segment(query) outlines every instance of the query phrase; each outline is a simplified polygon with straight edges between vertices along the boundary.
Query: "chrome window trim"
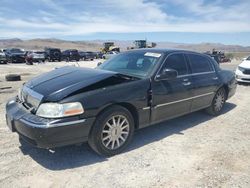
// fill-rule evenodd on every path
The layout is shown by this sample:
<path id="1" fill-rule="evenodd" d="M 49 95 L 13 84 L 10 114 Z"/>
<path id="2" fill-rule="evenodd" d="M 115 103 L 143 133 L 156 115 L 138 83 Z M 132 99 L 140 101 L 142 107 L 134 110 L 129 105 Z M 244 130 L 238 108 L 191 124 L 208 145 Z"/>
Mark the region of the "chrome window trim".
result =
<path id="1" fill-rule="evenodd" d="M 181 78 L 191 76 L 202 75 L 215 73 L 216 72 L 215 68 L 213 64 L 209 59 L 207 55 L 197 53 L 193 52 L 182 51 L 176 52 L 169 53 L 163 61 L 163 62 L 159 68 L 155 76 L 154 77 L 154 81 L 160 81 L 158 80 L 157 80 L 157 76 L 165 63 L 167 59 L 170 55 L 179 54 L 183 54 L 184 57 L 187 56 L 185 59 L 187 59 L 188 59 L 189 62 L 187 62 L 187 60 L 186 61 L 186 65 L 188 65 L 189 64 L 191 68 L 192 68 L 190 63 L 190 59 L 189 59 L 188 54 L 192 54 L 201 56 L 207 59 L 213 70 L 214 71 L 202 72 L 198 73 L 194 73 L 182 75 L 178 75 L 177 78 Z"/>
<path id="2" fill-rule="evenodd" d="M 168 57 L 175 54 L 182 54 L 184 56 L 186 63 L 187 69 L 188 71 L 188 62 L 186 60 L 184 52 L 180 51 L 181 52 L 173 52 L 169 53 L 163 61 L 163 62 L 159 68 L 155 76 L 154 77 L 154 81 L 160 81 L 158 80 L 157 80 L 157 76 L 165 63 Z M 177 79 L 179 76 L 178 74 Z M 184 75 L 179 75 L 182 76 Z"/>
<path id="3" fill-rule="evenodd" d="M 195 73 L 183 75 L 176 77 L 179 78 L 190 76 L 202 75 L 216 73 L 214 72 L 204 72 L 200 73 Z"/>
<path id="4" fill-rule="evenodd" d="M 154 108 L 159 108 L 160 107 L 169 105 L 177 103 L 186 101 L 191 100 L 193 99 L 202 97 L 211 95 L 215 93 L 216 92 L 209 92 L 211 93 L 201 94 L 203 95 L 198 95 L 193 97 L 182 99 L 180 100 L 167 103 L 164 103 L 156 105 Z"/>

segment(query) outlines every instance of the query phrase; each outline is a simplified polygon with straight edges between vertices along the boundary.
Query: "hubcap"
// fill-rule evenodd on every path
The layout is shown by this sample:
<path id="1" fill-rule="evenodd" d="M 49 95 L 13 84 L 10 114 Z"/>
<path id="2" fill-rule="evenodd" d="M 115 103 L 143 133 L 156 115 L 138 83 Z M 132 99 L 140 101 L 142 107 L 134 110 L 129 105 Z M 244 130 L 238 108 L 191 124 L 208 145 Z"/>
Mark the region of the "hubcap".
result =
<path id="1" fill-rule="evenodd" d="M 107 149 L 112 150 L 118 149 L 120 147 L 124 144 L 128 137 L 129 133 L 129 123 L 126 117 L 125 117 L 121 115 L 117 115 L 112 117 L 105 123 L 102 133 L 102 143 Z"/>
<path id="2" fill-rule="evenodd" d="M 225 101 L 224 95 L 225 94 L 221 91 L 217 93 L 215 100 L 215 109 L 216 111 L 220 111 L 222 108 Z"/>

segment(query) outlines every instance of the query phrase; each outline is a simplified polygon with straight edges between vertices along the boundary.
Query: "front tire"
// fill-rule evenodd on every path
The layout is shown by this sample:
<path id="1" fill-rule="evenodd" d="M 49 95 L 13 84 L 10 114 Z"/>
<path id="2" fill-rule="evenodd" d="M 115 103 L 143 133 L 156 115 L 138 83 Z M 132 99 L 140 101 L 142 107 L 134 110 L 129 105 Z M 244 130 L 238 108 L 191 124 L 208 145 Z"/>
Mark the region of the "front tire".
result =
<path id="1" fill-rule="evenodd" d="M 210 107 L 206 109 L 207 113 L 213 116 L 215 116 L 220 115 L 223 108 L 225 104 L 226 100 L 226 92 L 224 88 L 220 88 L 216 93 L 216 95 L 215 95 L 211 105 Z"/>
<path id="2" fill-rule="evenodd" d="M 109 156 L 115 155 L 122 152 L 128 145 L 132 139 L 134 131 L 134 120 L 132 115 L 127 109 L 120 106 L 112 106 L 99 115 L 96 120 L 90 133 L 88 142 L 91 148 L 100 155 Z"/>

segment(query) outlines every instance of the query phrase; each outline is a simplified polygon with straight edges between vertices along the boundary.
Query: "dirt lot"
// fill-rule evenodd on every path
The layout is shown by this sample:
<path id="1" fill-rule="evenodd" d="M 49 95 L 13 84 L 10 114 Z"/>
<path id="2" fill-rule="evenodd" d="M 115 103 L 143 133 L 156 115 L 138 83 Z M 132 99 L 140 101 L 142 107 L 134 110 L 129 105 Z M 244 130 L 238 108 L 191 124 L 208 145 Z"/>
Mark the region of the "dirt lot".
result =
<path id="1" fill-rule="evenodd" d="M 53 152 L 34 148 L 26 144 L 22 146 L 19 143 L 17 134 L 11 133 L 8 129 L 5 122 L 5 104 L 8 98 L 14 96 L 23 82 L 42 72 L 45 72 L 59 66 L 63 66 L 65 63 L 50 64 L 29 66 L 25 65 L 0 65 L 0 87 L 5 87 L 10 86 L 14 89 L 0 91 L 0 187 L 246 187 L 250 187 L 250 108 L 250 85 L 239 85 L 235 96 L 228 101 L 221 116 L 214 118 L 209 116 L 202 112 L 198 112 L 153 126 L 136 132 L 133 142 L 125 152 L 119 155 L 109 158 L 99 157 L 85 144 L 82 146 L 71 146 L 57 149 Z M 4 82 L 4 74 L 11 73 L 22 73 L 23 81 L 17 82 Z M 97 62 L 80 62 L 81 66 L 95 67 Z M 222 65 L 226 68 L 232 69 L 240 62 L 233 62 L 230 66 Z"/>

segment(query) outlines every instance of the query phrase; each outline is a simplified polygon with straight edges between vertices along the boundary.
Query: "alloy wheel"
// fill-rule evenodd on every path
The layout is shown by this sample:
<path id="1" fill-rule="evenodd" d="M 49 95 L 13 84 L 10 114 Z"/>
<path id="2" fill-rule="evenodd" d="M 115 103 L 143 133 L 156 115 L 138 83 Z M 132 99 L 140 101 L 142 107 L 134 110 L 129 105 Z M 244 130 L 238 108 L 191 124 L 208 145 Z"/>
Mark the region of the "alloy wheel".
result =
<path id="1" fill-rule="evenodd" d="M 216 95 L 215 100 L 214 107 L 216 111 L 220 111 L 222 108 L 225 102 L 225 96 L 223 90 L 220 90 Z"/>
<path id="2" fill-rule="evenodd" d="M 115 150 L 121 147 L 126 141 L 129 135 L 129 129 L 130 127 L 128 119 L 124 116 L 120 115 L 114 115 L 116 116 L 112 116 L 105 124 L 102 131 L 102 143 L 104 147 L 110 150 Z"/>

